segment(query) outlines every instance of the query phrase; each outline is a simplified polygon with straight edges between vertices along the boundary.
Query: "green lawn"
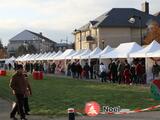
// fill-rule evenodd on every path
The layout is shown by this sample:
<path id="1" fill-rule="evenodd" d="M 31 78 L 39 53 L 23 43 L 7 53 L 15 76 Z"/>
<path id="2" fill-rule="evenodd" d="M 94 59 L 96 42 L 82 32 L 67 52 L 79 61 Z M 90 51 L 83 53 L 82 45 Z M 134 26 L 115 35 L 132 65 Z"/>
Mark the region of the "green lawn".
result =
<path id="1" fill-rule="evenodd" d="M 45 76 L 44 80 L 40 81 L 33 80 L 31 76 L 30 77 L 30 81 L 32 88 L 33 92 L 33 96 L 29 97 L 30 102 L 30 106 L 32 111 L 32 113 L 36 114 L 47 115 L 52 115 L 57 116 L 64 115 L 67 113 L 66 109 L 72 107 L 77 110 L 82 111 L 84 110 L 85 103 L 89 101 L 97 101 L 101 106 L 105 105 L 114 106 L 121 106 L 121 108 L 126 108 L 133 109 L 144 108 L 159 104 L 159 101 L 155 101 L 151 99 L 150 93 L 149 91 L 149 87 L 139 86 L 135 86 L 112 84 L 105 84 L 94 82 L 89 82 L 80 80 L 76 80 L 69 78 L 60 77 L 52 76 Z M 9 80 L 10 76 L 11 78 L 11 74 L 5 77 L 0 77 L 0 96 L 8 100 L 12 100 L 14 98 L 9 87 L 8 88 Z"/>

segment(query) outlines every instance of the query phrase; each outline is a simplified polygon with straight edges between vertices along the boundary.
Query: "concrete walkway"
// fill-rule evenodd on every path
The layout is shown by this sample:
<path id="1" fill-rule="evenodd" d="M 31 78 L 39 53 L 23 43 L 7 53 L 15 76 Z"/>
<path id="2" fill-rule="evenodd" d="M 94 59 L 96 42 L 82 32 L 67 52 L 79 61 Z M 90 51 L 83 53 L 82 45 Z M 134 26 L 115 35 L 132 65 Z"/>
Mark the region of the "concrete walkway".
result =
<path id="1" fill-rule="evenodd" d="M 96 117 L 86 117 L 88 116 L 80 117 L 81 116 L 77 117 L 76 116 L 76 120 L 160 120 L 160 111 L 156 111 L 154 112 L 146 112 L 133 114 L 123 115 L 100 115 Z M 9 115 L 11 108 L 11 104 L 8 102 L 0 98 L 0 120 L 10 120 Z M 68 120 L 68 117 L 58 118 L 53 118 L 41 116 L 36 116 L 31 115 L 27 116 L 27 119 L 30 120 Z M 19 116 L 16 117 L 19 118 Z"/>

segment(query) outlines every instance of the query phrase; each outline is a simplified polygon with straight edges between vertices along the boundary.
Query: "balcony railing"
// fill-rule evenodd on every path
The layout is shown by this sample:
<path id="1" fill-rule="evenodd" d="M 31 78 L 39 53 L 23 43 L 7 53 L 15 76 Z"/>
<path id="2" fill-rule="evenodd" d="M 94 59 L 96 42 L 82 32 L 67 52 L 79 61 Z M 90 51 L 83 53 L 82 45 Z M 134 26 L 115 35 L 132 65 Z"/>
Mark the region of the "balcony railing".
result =
<path id="1" fill-rule="evenodd" d="M 90 35 L 89 35 L 86 37 L 86 41 L 88 42 L 92 42 L 96 39 Z"/>

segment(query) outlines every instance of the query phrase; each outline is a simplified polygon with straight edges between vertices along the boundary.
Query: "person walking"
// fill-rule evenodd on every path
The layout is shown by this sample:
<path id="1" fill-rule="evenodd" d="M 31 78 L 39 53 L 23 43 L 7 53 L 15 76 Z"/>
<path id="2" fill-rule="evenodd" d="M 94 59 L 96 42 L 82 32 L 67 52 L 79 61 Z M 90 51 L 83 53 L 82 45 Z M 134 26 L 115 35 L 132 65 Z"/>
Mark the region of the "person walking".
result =
<path id="1" fill-rule="evenodd" d="M 117 67 L 117 73 L 118 79 L 118 83 L 121 84 L 121 82 L 124 80 L 123 77 L 124 79 L 123 74 L 125 67 L 125 66 L 123 62 L 119 61 Z"/>
<path id="2" fill-rule="evenodd" d="M 9 85 L 12 90 L 14 95 L 15 95 L 16 98 L 16 102 L 12 109 L 12 110 L 10 114 L 10 118 L 14 120 L 18 120 L 17 119 L 15 116 L 17 112 L 19 112 L 21 120 L 27 120 L 25 116 L 25 113 L 23 107 L 24 109 L 24 97 L 26 93 L 28 87 L 27 86 L 27 80 L 26 82 L 25 77 L 23 73 L 23 65 L 17 65 L 17 71 L 12 77 L 10 81 Z"/>
<path id="3" fill-rule="evenodd" d="M 126 65 L 125 68 L 125 69 L 123 73 L 124 79 L 125 84 L 130 84 L 131 80 L 131 74 L 129 69 Z"/>
<path id="4" fill-rule="evenodd" d="M 115 83 L 117 80 L 117 66 L 114 60 L 111 65 L 111 70 L 110 68 L 111 72 L 111 75 L 113 83 Z"/>
<path id="5" fill-rule="evenodd" d="M 137 83 L 141 83 L 142 82 L 143 68 L 143 67 L 140 61 L 139 61 L 137 65 L 136 66 L 135 71 L 137 79 L 136 81 Z"/>
<path id="6" fill-rule="evenodd" d="M 102 62 L 100 65 L 100 74 L 101 82 L 106 82 L 106 78 L 107 76 L 106 71 L 106 67 Z"/>
<path id="7" fill-rule="evenodd" d="M 85 78 L 88 79 L 89 79 L 89 75 L 90 67 L 87 62 L 86 62 L 83 69 L 85 73 Z"/>
<path id="8" fill-rule="evenodd" d="M 78 80 L 80 78 L 81 80 L 82 76 L 82 67 L 80 63 L 78 62 L 76 66 L 77 76 Z"/>
<path id="9" fill-rule="evenodd" d="M 156 61 L 152 68 L 153 78 L 154 79 L 158 77 L 160 69 L 159 65 L 158 65 Z"/>
<path id="10" fill-rule="evenodd" d="M 32 95 L 32 92 L 31 87 L 29 83 L 28 78 L 27 71 L 24 71 L 25 81 L 26 79 L 27 85 L 27 90 L 24 97 L 24 110 L 26 115 L 29 115 L 30 109 L 28 101 L 28 97 Z"/>
<path id="11" fill-rule="evenodd" d="M 93 79 L 94 70 L 93 69 L 93 63 L 91 63 L 90 68 L 90 79 Z"/>

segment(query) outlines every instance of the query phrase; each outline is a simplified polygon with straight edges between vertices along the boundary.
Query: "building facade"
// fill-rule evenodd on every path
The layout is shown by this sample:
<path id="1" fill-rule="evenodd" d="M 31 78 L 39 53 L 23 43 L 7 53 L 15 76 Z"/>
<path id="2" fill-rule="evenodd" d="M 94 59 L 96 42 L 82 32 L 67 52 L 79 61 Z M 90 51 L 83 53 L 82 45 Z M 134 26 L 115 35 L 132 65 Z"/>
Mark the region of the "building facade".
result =
<path id="1" fill-rule="evenodd" d="M 25 30 L 15 36 L 9 40 L 9 43 L 7 49 L 9 56 L 15 56 L 16 52 L 19 47 L 23 45 L 27 47 L 28 43 L 29 44 L 33 45 L 36 49 L 38 53 L 41 52 L 45 52 L 52 51 L 56 48 L 53 46 L 56 46 L 56 42 L 53 41 L 46 37 L 41 34 L 43 33 L 38 33 L 40 34 L 27 30 Z"/>
<path id="2" fill-rule="evenodd" d="M 156 21 L 160 23 L 160 21 L 159 16 L 156 16 L 149 14 L 149 3 L 146 2 L 142 4 L 142 9 L 141 11 L 133 8 L 114 8 L 86 24 L 78 29 L 75 29 L 73 33 L 75 37 L 75 48 L 76 50 L 83 49 L 88 49 L 88 48 L 92 50 L 97 47 L 103 49 L 106 45 L 110 45 L 112 47 L 117 47 L 120 43 L 129 42 L 136 42 L 140 44 L 142 44 L 144 38 L 147 33 L 147 24 L 152 21 Z"/>

